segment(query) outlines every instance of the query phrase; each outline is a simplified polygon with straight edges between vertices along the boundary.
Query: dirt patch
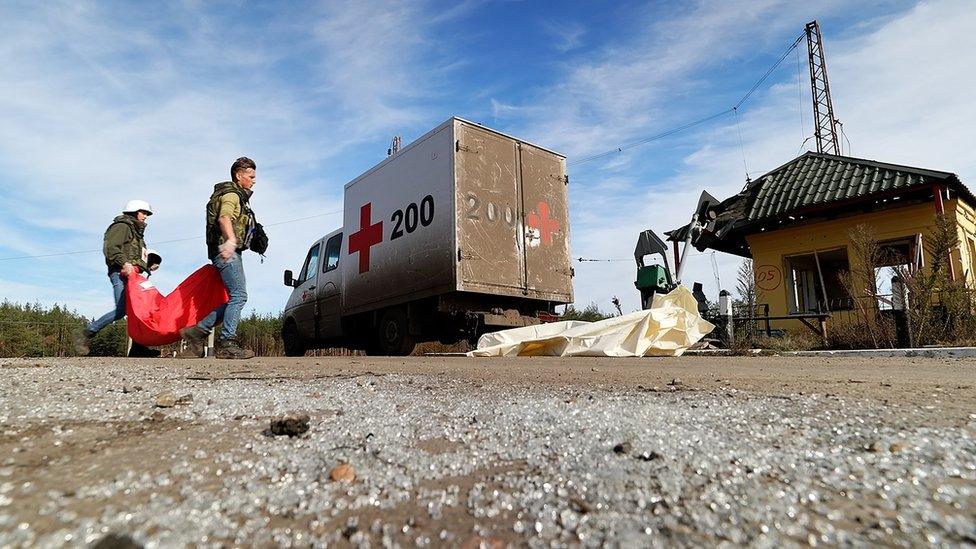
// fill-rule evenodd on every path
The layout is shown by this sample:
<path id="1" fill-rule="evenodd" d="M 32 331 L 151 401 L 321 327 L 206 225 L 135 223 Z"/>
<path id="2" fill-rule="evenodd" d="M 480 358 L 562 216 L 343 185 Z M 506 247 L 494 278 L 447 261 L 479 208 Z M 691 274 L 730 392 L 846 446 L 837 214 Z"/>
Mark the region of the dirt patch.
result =
<path id="1" fill-rule="evenodd" d="M 418 442 L 415 447 L 430 454 L 443 454 L 456 452 L 463 447 L 464 444 L 441 437 L 437 437 L 437 438 L 425 439 Z"/>

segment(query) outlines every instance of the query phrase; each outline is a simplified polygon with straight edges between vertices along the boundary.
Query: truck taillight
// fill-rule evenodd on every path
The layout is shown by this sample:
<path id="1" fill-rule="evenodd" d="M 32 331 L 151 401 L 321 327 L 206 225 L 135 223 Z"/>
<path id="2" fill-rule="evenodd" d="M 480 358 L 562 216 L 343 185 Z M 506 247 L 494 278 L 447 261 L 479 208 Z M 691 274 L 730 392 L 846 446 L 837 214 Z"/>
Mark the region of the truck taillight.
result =
<path id="1" fill-rule="evenodd" d="M 543 323 L 547 323 L 554 322 L 558 320 L 558 316 L 552 313 L 546 312 L 537 312 L 536 315 Z"/>

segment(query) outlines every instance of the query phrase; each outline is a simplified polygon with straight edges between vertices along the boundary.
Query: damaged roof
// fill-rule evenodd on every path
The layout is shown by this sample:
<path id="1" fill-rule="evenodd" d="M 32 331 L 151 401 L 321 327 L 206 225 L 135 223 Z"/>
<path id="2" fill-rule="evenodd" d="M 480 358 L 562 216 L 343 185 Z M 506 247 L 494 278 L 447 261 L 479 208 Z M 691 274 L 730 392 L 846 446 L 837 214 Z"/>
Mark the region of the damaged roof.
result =
<path id="1" fill-rule="evenodd" d="M 976 198 L 953 173 L 879 162 L 870 160 L 812 152 L 808 152 L 748 183 L 741 192 L 725 200 L 719 205 L 714 234 L 704 238 L 697 244 L 699 249 L 710 248 L 749 257 L 744 236 L 761 230 L 772 221 L 794 220 L 794 216 L 810 211 L 825 211 L 844 208 L 885 196 L 896 196 L 904 192 L 929 189 L 936 184 L 948 187 L 975 205 Z M 682 240 L 686 234 L 686 226 L 666 233 L 670 240 Z"/>

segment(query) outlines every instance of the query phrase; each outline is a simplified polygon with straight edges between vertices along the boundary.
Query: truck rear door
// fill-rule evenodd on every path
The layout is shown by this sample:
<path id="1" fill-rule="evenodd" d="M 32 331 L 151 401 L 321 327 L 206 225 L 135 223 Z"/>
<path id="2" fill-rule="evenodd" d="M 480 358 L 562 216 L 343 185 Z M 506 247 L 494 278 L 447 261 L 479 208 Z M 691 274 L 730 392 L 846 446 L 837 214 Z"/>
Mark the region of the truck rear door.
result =
<path id="1" fill-rule="evenodd" d="M 524 273 L 518 180 L 518 155 L 516 141 L 468 124 L 458 123 L 456 127 L 457 235 L 460 279 L 466 289 L 490 291 L 495 287 L 521 291 L 524 287 Z"/>
<path id="2" fill-rule="evenodd" d="M 522 204 L 524 211 L 525 230 L 524 259 L 526 288 L 532 293 L 543 294 L 550 299 L 562 299 L 571 300 L 572 276 L 569 254 L 568 208 L 567 183 L 563 161 L 559 156 L 525 143 L 519 143 Z"/>

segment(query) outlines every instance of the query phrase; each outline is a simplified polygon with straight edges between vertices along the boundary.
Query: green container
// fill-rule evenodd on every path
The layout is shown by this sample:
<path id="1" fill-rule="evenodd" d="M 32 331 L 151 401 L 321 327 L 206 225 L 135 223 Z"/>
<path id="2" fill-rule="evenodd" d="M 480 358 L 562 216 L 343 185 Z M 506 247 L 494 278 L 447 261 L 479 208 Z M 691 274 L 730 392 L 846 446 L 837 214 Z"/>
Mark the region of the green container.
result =
<path id="1" fill-rule="evenodd" d="M 638 269 L 635 285 L 637 289 L 644 289 L 648 290 L 664 288 L 668 286 L 670 282 L 667 271 L 662 265 L 650 265 Z"/>

